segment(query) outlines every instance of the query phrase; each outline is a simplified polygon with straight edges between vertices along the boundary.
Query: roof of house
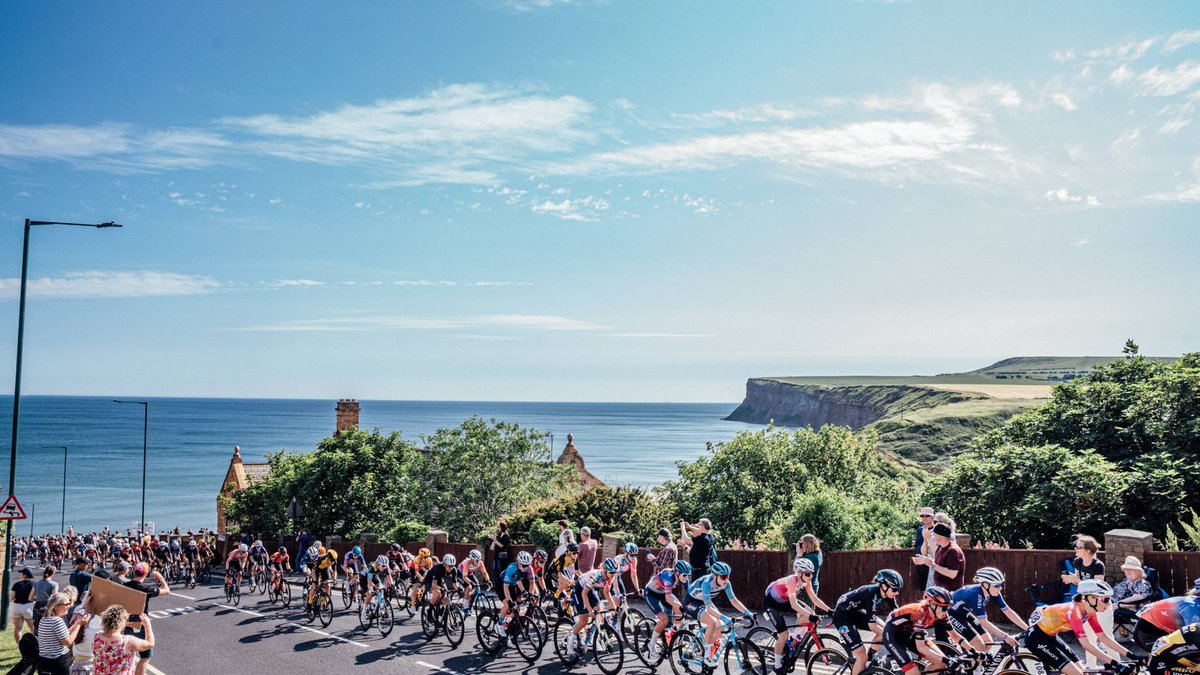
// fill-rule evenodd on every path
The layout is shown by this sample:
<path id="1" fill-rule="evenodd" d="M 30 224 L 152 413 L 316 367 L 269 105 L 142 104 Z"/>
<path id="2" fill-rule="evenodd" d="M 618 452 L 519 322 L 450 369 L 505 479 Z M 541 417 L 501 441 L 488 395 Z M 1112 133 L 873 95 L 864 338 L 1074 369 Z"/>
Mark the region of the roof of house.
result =
<path id="1" fill-rule="evenodd" d="M 271 469 L 270 464 L 264 463 L 243 463 L 243 467 L 247 481 L 252 482 L 265 478 L 270 473 Z"/>

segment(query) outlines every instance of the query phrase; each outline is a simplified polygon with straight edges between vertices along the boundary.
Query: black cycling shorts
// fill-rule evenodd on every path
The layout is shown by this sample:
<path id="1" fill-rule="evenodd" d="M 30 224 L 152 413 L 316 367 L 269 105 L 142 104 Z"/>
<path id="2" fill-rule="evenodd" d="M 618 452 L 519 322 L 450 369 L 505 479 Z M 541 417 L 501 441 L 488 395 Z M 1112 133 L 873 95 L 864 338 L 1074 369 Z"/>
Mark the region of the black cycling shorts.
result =
<path id="1" fill-rule="evenodd" d="M 1041 660 L 1048 669 L 1060 671 L 1070 663 L 1076 663 L 1078 659 L 1067 644 L 1059 636 L 1050 636 L 1036 626 L 1030 629 L 1025 638 L 1024 643 L 1026 648 Z"/>
<path id="2" fill-rule="evenodd" d="M 969 641 L 978 636 L 984 636 L 984 630 L 975 614 L 966 606 L 955 605 L 947 611 L 947 622 L 952 630 L 959 634 L 963 639 Z"/>
<path id="3" fill-rule="evenodd" d="M 860 631 L 870 631 L 870 620 L 868 615 L 860 611 L 846 612 L 835 611 L 832 618 L 833 625 L 838 630 L 842 641 L 849 651 L 852 652 L 864 646 Z"/>
<path id="4" fill-rule="evenodd" d="M 882 643 L 887 652 L 892 658 L 894 665 L 902 669 L 913 661 L 912 654 L 918 653 L 916 644 L 918 637 L 917 631 L 913 630 L 910 624 L 905 627 L 889 621 L 884 627 Z"/>
<path id="5" fill-rule="evenodd" d="M 767 594 L 764 600 L 764 611 L 770 620 L 776 632 L 781 633 L 787 631 L 788 627 L 786 621 L 786 615 L 795 613 L 790 604 L 782 603 Z"/>

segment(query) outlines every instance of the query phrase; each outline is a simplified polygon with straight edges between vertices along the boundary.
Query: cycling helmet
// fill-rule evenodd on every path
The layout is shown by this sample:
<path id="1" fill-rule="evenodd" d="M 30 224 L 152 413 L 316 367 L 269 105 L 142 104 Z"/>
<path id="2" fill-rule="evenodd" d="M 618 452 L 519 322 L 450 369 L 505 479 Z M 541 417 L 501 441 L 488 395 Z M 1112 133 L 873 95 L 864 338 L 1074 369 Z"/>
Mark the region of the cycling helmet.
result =
<path id="1" fill-rule="evenodd" d="M 337 551 L 330 549 L 328 552 L 332 560 L 337 560 L 338 556 L 338 555 Z"/>
<path id="2" fill-rule="evenodd" d="M 534 552 L 533 557 L 535 560 L 544 561 L 548 558 L 546 551 L 539 549 Z"/>
<path id="3" fill-rule="evenodd" d="M 712 574 L 719 577 L 726 577 L 730 575 L 732 570 L 729 564 L 722 561 L 718 561 L 713 564 L 711 568 Z"/>
<path id="4" fill-rule="evenodd" d="M 527 551 L 520 551 L 516 557 L 516 561 L 518 565 L 526 566 L 532 564 L 532 558 L 531 554 Z"/>
<path id="5" fill-rule="evenodd" d="M 604 571 L 611 574 L 615 574 L 619 571 L 619 567 L 616 561 L 612 558 L 607 558 L 603 561 L 602 566 Z"/>
<path id="6" fill-rule="evenodd" d="M 674 570 L 678 575 L 685 576 L 690 576 L 692 572 L 692 566 L 686 561 L 680 560 L 674 565 Z"/>
<path id="7" fill-rule="evenodd" d="M 483 557 L 482 553 L 477 549 L 472 549 L 468 554 L 468 558 L 472 561 L 478 562 L 482 561 Z"/>
<path id="8" fill-rule="evenodd" d="M 949 591 L 939 586 L 933 586 L 926 590 L 923 597 L 929 604 L 937 607 L 948 608 L 953 602 L 953 597 Z"/>
<path id="9" fill-rule="evenodd" d="M 637 553 L 638 547 L 636 543 L 632 542 L 626 542 L 623 548 L 625 552 L 632 555 Z"/>
<path id="10" fill-rule="evenodd" d="M 993 585 L 1002 585 L 1005 580 L 1004 574 L 996 568 L 992 567 L 982 567 L 975 574 L 975 580 L 980 583 L 987 583 Z"/>
<path id="11" fill-rule="evenodd" d="M 326 555 L 327 551 L 323 546 L 322 547 L 318 547 L 317 552 L 318 557 Z"/>
<path id="12" fill-rule="evenodd" d="M 579 552 L 579 548 L 577 544 L 573 543 L 570 543 L 566 545 L 565 553 L 573 555 L 577 555 Z"/>
<path id="13" fill-rule="evenodd" d="M 356 555 L 361 555 L 362 551 L 360 547 L 356 545 L 352 548 L 352 552 Z"/>
<path id="14" fill-rule="evenodd" d="M 278 550 L 277 551 L 278 554 L 282 555 L 286 555 L 287 553 L 287 548 L 284 546 L 280 546 Z M 195 548 L 195 543 L 194 542 L 190 545 Z"/>
<path id="15" fill-rule="evenodd" d="M 376 566 L 386 569 L 390 566 L 390 562 L 386 554 L 381 554 L 376 558 L 375 562 Z"/>
<path id="16" fill-rule="evenodd" d="M 442 560 L 442 564 L 449 567 L 453 567 L 458 563 L 454 555 L 448 553 L 443 556 Z"/>
<path id="17" fill-rule="evenodd" d="M 815 567 L 810 559 L 800 557 L 796 559 L 793 564 L 793 574 L 811 574 L 815 573 Z"/>
<path id="18" fill-rule="evenodd" d="M 262 540 L 256 540 L 253 545 L 256 547 L 261 547 L 264 545 L 263 544 Z M 174 541 L 171 542 L 174 543 Z"/>
<path id="19" fill-rule="evenodd" d="M 402 547 L 397 543 L 393 543 L 390 548 L 390 550 L 394 552 L 398 552 L 401 551 Z"/>
<path id="20" fill-rule="evenodd" d="M 322 542 L 319 540 L 317 540 L 313 542 L 312 546 L 318 548 L 318 549 L 322 547 Z"/>
<path id="21" fill-rule="evenodd" d="M 244 553 L 248 552 L 249 548 L 246 544 L 240 544 L 238 548 L 238 552 Z"/>
<path id="22" fill-rule="evenodd" d="M 423 558 L 431 557 L 431 553 L 429 549 L 423 547 L 418 550 L 418 557 Z"/>
<path id="23" fill-rule="evenodd" d="M 884 584 L 895 590 L 903 589 L 904 581 L 900 574 L 894 570 L 890 569 L 883 569 L 878 571 L 874 578 L 874 582 L 880 584 Z"/>
<path id="24" fill-rule="evenodd" d="M 197 548 L 197 543 L 194 541 L 189 541 L 188 544 L 188 548 Z M 89 550 L 93 550 L 94 547 L 89 546 Z"/>
<path id="25" fill-rule="evenodd" d="M 1111 598 L 1113 594 L 1113 589 L 1110 585 L 1103 581 L 1095 579 L 1088 579 L 1081 581 L 1077 588 L 1078 595 L 1088 597 L 1107 597 Z"/>

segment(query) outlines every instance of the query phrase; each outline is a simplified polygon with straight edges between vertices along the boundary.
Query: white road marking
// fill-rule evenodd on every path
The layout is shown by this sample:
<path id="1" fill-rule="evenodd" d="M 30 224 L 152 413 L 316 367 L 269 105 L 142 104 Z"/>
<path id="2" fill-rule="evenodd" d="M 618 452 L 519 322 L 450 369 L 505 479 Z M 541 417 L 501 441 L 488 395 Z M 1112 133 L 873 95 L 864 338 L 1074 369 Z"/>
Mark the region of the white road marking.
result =
<path id="1" fill-rule="evenodd" d="M 288 622 L 281 625 L 295 627 L 304 630 L 337 640 L 345 643 L 367 648 L 369 645 L 351 640 L 315 629 L 304 625 L 292 622 Z"/>
<path id="2" fill-rule="evenodd" d="M 258 617 L 264 617 L 267 615 L 253 611 L 218 603 L 216 603 L 216 606 L 240 612 L 252 615 Z"/>
<path id="3" fill-rule="evenodd" d="M 151 664 L 147 663 L 146 666 L 147 671 L 155 675 L 165 675 L 165 673 Z"/>
<path id="4" fill-rule="evenodd" d="M 199 599 L 185 595 L 172 591 L 169 595 L 176 596 L 194 601 L 196 601 Z"/>
<path id="5" fill-rule="evenodd" d="M 450 675 L 460 675 L 457 671 L 445 668 L 446 667 L 439 666 L 423 661 L 418 660 L 414 662 L 432 670 Z"/>

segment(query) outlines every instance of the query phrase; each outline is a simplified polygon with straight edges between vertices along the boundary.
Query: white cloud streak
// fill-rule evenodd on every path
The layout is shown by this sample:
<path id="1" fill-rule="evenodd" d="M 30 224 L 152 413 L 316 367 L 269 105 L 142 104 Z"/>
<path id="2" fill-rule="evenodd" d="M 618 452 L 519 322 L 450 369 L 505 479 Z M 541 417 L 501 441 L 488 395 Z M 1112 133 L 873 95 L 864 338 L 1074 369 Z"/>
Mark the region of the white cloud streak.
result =
<path id="1" fill-rule="evenodd" d="M 564 332 L 595 331 L 604 327 L 584 321 L 555 315 L 521 314 L 504 314 L 500 315 L 483 315 L 455 318 L 432 318 L 397 316 L 361 316 L 289 321 L 227 329 L 235 331 L 254 332 L 285 332 L 390 331 L 418 331 L 467 330 L 484 328 Z"/>
<path id="2" fill-rule="evenodd" d="M 220 290 L 225 285 L 210 277 L 154 271 L 111 272 L 107 271 L 84 271 L 67 273 L 60 277 L 42 277 L 29 280 L 27 286 L 28 297 L 62 299 L 85 299 L 159 297 L 202 295 Z M 20 278 L 0 279 L 0 299 L 14 299 L 19 297 Z"/>

